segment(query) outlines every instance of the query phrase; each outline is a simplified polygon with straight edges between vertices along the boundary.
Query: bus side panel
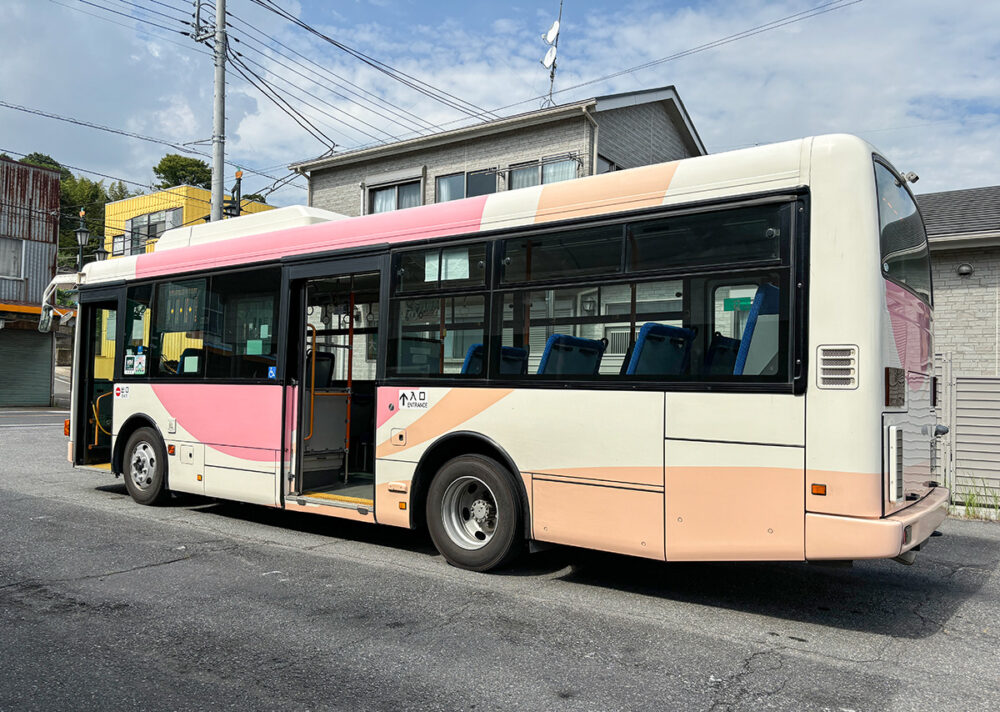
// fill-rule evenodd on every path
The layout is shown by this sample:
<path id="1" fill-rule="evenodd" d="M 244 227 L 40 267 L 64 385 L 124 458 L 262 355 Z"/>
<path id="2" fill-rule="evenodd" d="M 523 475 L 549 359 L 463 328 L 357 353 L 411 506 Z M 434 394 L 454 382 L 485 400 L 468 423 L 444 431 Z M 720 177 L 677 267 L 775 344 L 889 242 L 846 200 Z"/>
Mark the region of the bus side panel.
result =
<path id="1" fill-rule="evenodd" d="M 803 448 L 728 443 L 672 440 L 666 442 L 666 560 L 802 560 L 804 556 L 804 452 Z"/>
<path id="2" fill-rule="evenodd" d="M 281 406 L 282 390 L 281 386 L 247 385 L 144 383 L 120 384 L 120 395 L 116 398 L 114 414 L 114 432 L 116 436 L 125 422 L 134 415 L 143 414 L 153 420 L 168 447 L 175 445 L 175 455 L 167 457 L 171 489 L 248 502 L 274 506 L 276 502 L 278 467 L 281 445 Z M 202 471 L 198 471 L 200 446 L 204 446 Z"/>
<path id="3" fill-rule="evenodd" d="M 397 463 L 417 463 L 427 448 L 448 432 L 462 431 L 480 433 L 496 443 L 510 456 L 526 484 L 530 502 L 533 536 L 540 540 L 662 558 L 663 520 L 663 393 L 553 389 L 425 388 L 380 388 L 378 392 L 377 480 L 380 496 L 394 486 L 408 485 L 413 471 Z M 619 521 L 629 521 L 627 536 L 595 534 Z M 378 502 L 379 521 L 390 513 Z M 388 506 L 398 506 L 401 496 L 393 494 Z"/>

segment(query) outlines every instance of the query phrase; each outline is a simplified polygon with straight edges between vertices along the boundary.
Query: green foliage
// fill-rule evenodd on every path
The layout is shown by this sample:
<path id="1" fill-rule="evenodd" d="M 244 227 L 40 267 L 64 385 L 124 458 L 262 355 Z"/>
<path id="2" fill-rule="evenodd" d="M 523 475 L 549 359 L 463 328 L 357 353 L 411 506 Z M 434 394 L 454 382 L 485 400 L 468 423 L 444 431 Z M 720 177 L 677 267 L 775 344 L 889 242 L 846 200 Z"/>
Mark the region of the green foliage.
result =
<path id="1" fill-rule="evenodd" d="M 251 202 L 266 203 L 266 197 L 258 193 L 252 193 L 250 194 L 245 194 L 241 196 L 241 200 L 245 203 L 246 202 Z"/>
<path id="2" fill-rule="evenodd" d="M 60 171 L 62 180 L 72 177 L 70 171 L 63 166 L 49 155 L 37 152 L 33 152 L 26 155 L 20 162 L 41 167 L 54 169 Z"/>
<path id="3" fill-rule="evenodd" d="M 121 180 L 112 183 L 108 186 L 107 193 L 109 202 L 113 202 L 126 199 L 141 194 L 141 191 L 130 191 Z"/>
<path id="4" fill-rule="evenodd" d="M 162 189 L 173 187 L 186 184 L 210 189 L 211 183 L 211 169 L 204 161 L 175 154 L 166 154 L 154 168 L 153 172 L 160 181 L 156 187 Z"/>

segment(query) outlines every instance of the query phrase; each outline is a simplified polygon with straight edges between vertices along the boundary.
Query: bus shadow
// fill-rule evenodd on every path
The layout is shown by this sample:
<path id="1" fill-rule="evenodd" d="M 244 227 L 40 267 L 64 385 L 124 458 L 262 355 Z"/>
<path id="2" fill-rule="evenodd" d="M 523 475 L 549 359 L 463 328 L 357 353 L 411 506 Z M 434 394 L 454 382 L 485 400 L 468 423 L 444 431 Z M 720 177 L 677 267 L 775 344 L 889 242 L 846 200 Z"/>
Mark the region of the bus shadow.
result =
<path id="1" fill-rule="evenodd" d="M 396 527 L 380 526 L 320 515 L 311 515 L 256 505 L 216 499 L 184 493 L 173 493 L 159 508 L 187 509 L 208 515 L 260 525 L 282 530 L 365 543 L 432 556 L 439 556 L 426 533 Z M 95 487 L 98 491 L 130 497 L 123 482 Z"/>
<path id="2" fill-rule="evenodd" d="M 633 594 L 854 631 L 917 639 L 930 636 L 940 631 L 965 601 L 976 595 L 998 566 L 995 542 L 962 535 L 948 535 L 950 552 L 932 542 L 909 568 L 892 561 L 865 561 L 838 567 L 800 563 L 663 563 L 571 548 L 544 553 L 540 568 L 556 572 L 565 567 L 568 571 L 555 578 L 571 583 L 625 591 Z M 954 549 L 980 552 L 974 559 L 951 560 Z M 954 574 L 962 568 L 973 573 L 959 578 Z"/>

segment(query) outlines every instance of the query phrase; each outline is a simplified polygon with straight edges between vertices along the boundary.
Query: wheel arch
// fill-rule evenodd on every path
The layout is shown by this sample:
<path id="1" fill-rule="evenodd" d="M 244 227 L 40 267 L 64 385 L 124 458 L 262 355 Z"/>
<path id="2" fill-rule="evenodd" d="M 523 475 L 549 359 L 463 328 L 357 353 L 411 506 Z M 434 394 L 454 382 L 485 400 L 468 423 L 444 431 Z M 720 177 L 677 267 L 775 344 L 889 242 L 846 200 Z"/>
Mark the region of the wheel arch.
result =
<path id="1" fill-rule="evenodd" d="M 145 414 L 136 414 L 129 417 L 123 424 L 115 438 L 112 459 L 112 471 L 116 476 L 124 473 L 124 449 L 129 439 L 134 432 L 143 427 L 149 427 L 155 431 L 166 449 L 166 442 L 161 431 L 153 420 Z M 169 487 L 169 457 L 164 464 L 164 486 Z"/>
<path id="2" fill-rule="evenodd" d="M 411 485 L 410 502 L 410 527 L 414 529 L 426 527 L 425 510 L 427 494 L 434 476 L 446 462 L 461 455 L 476 454 L 492 458 L 507 470 L 518 494 L 522 507 L 524 538 L 530 539 L 530 513 L 529 502 L 523 479 L 520 475 L 520 471 L 507 451 L 492 439 L 480 433 L 469 431 L 458 431 L 446 435 L 438 439 L 423 453 L 416 467 Z"/>

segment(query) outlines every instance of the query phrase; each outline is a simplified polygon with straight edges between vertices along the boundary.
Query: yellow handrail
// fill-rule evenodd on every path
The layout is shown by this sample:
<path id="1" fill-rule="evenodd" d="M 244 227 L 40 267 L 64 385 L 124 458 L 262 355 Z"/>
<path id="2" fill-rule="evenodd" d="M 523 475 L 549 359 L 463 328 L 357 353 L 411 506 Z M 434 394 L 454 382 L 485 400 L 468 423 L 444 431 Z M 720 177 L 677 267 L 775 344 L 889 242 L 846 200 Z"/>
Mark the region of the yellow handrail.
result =
<path id="1" fill-rule="evenodd" d="M 99 408 L 100 400 L 112 394 L 111 390 L 95 399 L 92 405 L 92 409 L 94 416 L 95 424 L 94 445 L 96 446 L 98 438 L 100 432 L 102 432 L 110 437 L 111 433 L 103 428 L 100 423 Z"/>

